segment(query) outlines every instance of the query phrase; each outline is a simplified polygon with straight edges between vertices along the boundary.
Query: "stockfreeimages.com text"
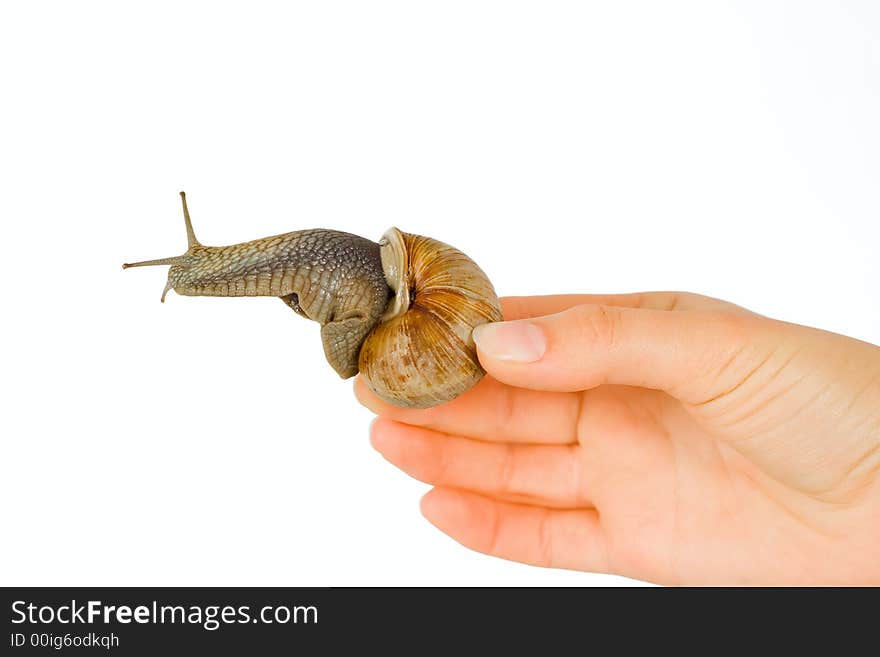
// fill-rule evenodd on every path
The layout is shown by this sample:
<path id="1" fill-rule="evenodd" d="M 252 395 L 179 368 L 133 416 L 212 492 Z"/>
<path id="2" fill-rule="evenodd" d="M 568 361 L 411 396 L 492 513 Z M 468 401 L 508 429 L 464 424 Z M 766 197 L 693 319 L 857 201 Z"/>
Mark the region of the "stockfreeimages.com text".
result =
<path id="1" fill-rule="evenodd" d="M 264 606 L 254 612 L 249 605 L 232 606 L 210 605 L 165 605 L 155 601 L 148 605 L 110 605 L 95 600 L 79 603 L 75 600 L 63 605 L 38 605 L 19 600 L 12 603 L 13 623 L 48 624 L 52 623 L 69 624 L 111 624 L 115 623 L 124 624 L 136 623 L 145 624 L 197 624 L 210 631 L 216 630 L 224 624 L 262 623 L 267 624 L 316 624 L 318 620 L 318 608 L 312 605 Z"/>

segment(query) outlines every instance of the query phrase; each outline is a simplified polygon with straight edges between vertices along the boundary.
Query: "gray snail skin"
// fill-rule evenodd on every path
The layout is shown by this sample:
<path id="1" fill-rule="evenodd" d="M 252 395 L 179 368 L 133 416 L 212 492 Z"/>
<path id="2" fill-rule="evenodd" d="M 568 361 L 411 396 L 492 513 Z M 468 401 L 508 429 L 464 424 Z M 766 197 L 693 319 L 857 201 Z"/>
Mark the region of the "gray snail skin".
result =
<path id="1" fill-rule="evenodd" d="M 170 289 L 184 296 L 275 296 L 303 317 L 319 322 L 326 359 L 342 378 L 349 378 L 360 372 L 369 388 L 385 401 L 402 407 L 425 408 L 448 402 L 472 387 L 485 374 L 478 360 L 472 334 L 474 326 L 502 319 L 498 298 L 486 274 L 461 251 L 436 240 L 390 228 L 378 243 L 349 233 L 323 229 L 301 230 L 228 246 L 204 246 L 195 237 L 184 193 L 180 192 L 189 249 L 181 256 L 124 264 L 123 268 L 156 265 L 170 265 L 162 302 Z"/>

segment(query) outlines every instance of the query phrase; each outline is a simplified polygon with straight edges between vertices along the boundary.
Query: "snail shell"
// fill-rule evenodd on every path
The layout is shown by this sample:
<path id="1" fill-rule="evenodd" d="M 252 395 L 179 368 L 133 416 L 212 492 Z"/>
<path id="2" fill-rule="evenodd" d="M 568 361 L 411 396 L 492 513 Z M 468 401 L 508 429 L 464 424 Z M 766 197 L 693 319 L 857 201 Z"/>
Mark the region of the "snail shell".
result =
<path id="1" fill-rule="evenodd" d="M 490 280 L 474 261 L 457 249 L 434 239 L 407 233 L 392 227 L 380 242 L 380 254 L 386 281 L 394 294 L 381 321 L 366 338 L 361 347 L 358 363 L 360 373 L 371 390 L 385 401 L 402 407 L 425 408 L 449 401 L 472 387 L 485 374 L 478 360 L 472 334 L 473 328 L 483 323 L 500 321 L 502 317 L 499 301 Z"/>

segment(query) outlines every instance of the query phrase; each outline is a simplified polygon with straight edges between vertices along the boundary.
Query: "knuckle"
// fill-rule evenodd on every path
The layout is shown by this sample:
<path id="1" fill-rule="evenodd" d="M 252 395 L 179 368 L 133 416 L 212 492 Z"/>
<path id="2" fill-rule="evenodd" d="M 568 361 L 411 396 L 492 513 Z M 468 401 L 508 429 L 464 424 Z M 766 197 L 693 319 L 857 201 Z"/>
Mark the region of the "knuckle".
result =
<path id="1" fill-rule="evenodd" d="M 505 434 L 510 431 L 510 428 L 516 426 L 518 404 L 515 389 L 508 386 L 504 386 L 499 389 L 499 410 L 494 426 L 495 434 L 500 436 Z"/>
<path id="2" fill-rule="evenodd" d="M 711 404 L 725 398 L 734 390 L 739 387 L 741 382 L 756 372 L 758 365 L 767 361 L 774 351 L 772 334 L 776 330 L 774 321 L 755 315 L 742 314 L 723 310 L 700 312 L 699 324 L 705 327 L 712 340 L 702 341 L 702 349 L 693 355 L 695 375 L 688 382 L 691 387 L 695 387 L 701 392 L 690 402 L 699 407 L 707 407 Z"/>
<path id="3" fill-rule="evenodd" d="M 658 293 L 657 303 L 658 309 L 673 311 L 686 306 L 693 301 L 694 295 L 685 292 L 671 291 Z"/>
<path id="4" fill-rule="evenodd" d="M 706 328 L 714 339 L 706 341 L 703 347 L 703 352 L 697 362 L 701 364 L 701 371 L 709 372 L 715 370 L 719 360 L 729 353 L 737 350 L 747 342 L 747 328 L 741 319 L 731 314 L 719 311 L 705 311 L 700 314 L 699 323 Z"/>
<path id="5" fill-rule="evenodd" d="M 553 517 L 549 509 L 544 509 L 543 514 L 541 518 L 538 535 L 539 543 L 538 558 L 540 566 L 551 568 L 555 567 L 554 548 L 554 528 Z"/>
<path id="6" fill-rule="evenodd" d="M 573 309 L 572 317 L 575 331 L 578 339 L 598 347 L 610 348 L 614 346 L 622 324 L 622 317 L 620 309 L 615 307 L 599 305 L 594 306 L 584 305 Z"/>
<path id="7" fill-rule="evenodd" d="M 758 316 L 740 314 L 723 310 L 706 311 L 705 321 L 717 338 L 717 346 L 722 347 L 734 347 L 745 344 L 751 341 L 756 332 L 767 329 L 761 324 L 766 324 L 767 320 Z"/>
<path id="8" fill-rule="evenodd" d="M 517 466 L 516 457 L 514 446 L 506 443 L 500 463 L 500 467 L 498 481 L 498 491 L 501 493 L 510 494 L 516 492 L 515 487 Z"/>
<path id="9" fill-rule="evenodd" d="M 492 505 L 489 512 L 489 517 L 486 525 L 486 529 L 482 545 L 476 547 L 477 550 L 486 554 L 502 556 L 502 541 L 501 543 L 502 525 L 503 523 L 501 513 L 497 505 Z"/>
<path id="10" fill-rule="evenodd" d="M 703 307 L 717 300 L 710 297 L 692 292 L 682 291 L 672 291 L 667 293 L 665 309 L 670 311 L 677 310 Z"/>

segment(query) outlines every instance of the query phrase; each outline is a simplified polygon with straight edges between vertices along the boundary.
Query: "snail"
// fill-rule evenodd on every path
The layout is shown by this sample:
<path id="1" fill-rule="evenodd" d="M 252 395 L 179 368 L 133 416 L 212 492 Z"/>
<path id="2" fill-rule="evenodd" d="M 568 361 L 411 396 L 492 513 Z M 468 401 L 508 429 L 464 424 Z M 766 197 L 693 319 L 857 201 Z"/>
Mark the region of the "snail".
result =
<path id="1" fill-rule="evenodd" d="M 188 243 L 187 252 L 180 256 L 123 264 L 123 268 L 157 265 L 171 265 L 161 301 L 170 289 L 187 296 L 276 296 L 301 316 L 321 323 L 321 337 L 327 361 L 342 378 L 349 378 L 360 372 L 368 387 L 383 400 L 401 407 L 424 408 L 446 403 L 471 388 L 483 375 L 472 336 L 473 327 L 501 319 L 500 304 L 490 280 L 474 261 L 460 251 L 436 240 L 390 228 L 378 243 L 350 233 L 324 229 L 301 230 L 228 246 L 204 246 L 195 237 L 184 192 L 180 192 Z"/>

